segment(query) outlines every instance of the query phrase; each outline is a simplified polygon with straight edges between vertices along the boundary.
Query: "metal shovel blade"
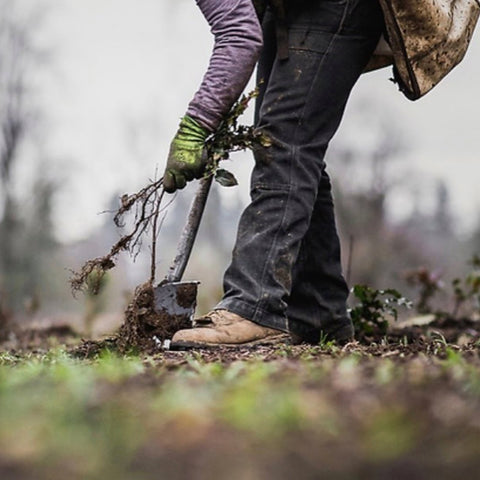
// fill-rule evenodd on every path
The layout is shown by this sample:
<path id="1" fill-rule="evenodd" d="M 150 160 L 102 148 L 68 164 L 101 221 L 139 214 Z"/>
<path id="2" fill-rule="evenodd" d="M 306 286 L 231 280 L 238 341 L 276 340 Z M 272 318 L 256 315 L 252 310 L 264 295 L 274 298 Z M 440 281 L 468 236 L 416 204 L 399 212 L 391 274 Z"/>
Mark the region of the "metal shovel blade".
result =
<path id="1" fill-rule="evenodd" d="M 174 282 L 161 284 L 154 288 L 154 303 L 156 315 L 152 318 L 148 319 L 149 324 L 155 327 L 162 326 L 166 320 L 170 322 L 173 318 L 176 323 L 192 322 L 196 306 L 197 291 L 199 282 L 195 281 L 190 282 Z"/>
<path id="2" fill-rule="evenodd" d="M 174 325 L 179 328 L 191 328 L 196 305 L 197 290 L 199 282 L 195 281 L 183 282 L 181 280 L 192 250 L 212 182 L 214 176 L 209 176 L 201 180 L 190 208 L 186 224 L 183 230 L 178 244 L 175 258 L 164 281 L 154 288 L 154 309 L 156 314 L 153 319 L 148 319 L 149 324 L 160 327 L 167 324 Z"/>

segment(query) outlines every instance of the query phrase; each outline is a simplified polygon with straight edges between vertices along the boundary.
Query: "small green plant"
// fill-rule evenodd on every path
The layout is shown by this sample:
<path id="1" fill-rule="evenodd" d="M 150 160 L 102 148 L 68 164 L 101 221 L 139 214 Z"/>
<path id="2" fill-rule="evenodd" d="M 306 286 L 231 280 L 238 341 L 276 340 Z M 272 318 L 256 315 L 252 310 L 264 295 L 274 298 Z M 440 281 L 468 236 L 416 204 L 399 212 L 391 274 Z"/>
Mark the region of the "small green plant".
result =
<path id="1" fill-rule="evenodd" d="M 407 283 L 419 289 L 419 297 L 416 303 L 416 310 L 421 314 L 426 314 L 434 312 L 430 304 L 430 303 L 435 295 L 439 292 L 443 290 L 444 286 L 441 280 L 441 275 L 437 272 L 433 272 L 425 267 L 422 267 L 406 273 L 405 278 Z"/>
<path id="2" fill-rule="evenodd" d="M 321 331 L 320 336 L 319 343 L 318 341 L 318 346 L 323 349 L 328 350 L 334 347 L 336 343 L 335 341 L 330 339 L 329 335 Z"/>
<path id="3" fill-rule="evenodd" d="M 370 335 L 374 334 L 385 335 L 388 329 L 388 317 L 392 317 L 396 321 L 398 317 L 398 308 L 401 307 L 411 308 L 411 302 L 395 289 L 377 290 L 365 285 L 355 285 L 352 290 L 353 294 L 360 303 L 350 310 L 350 314 L 357 334 Z"/>
<path id="4" fill-rule="evenodd" d="M 448 342 L 444 335 L 438 331 L 432 331 L 429 335 L 431 342 L 429 347 L 430 353 L 434 356 L 440 356 L 442 357 L 447 356 L 452 347 Z"/>
<path id="5" fill-rule="evenodd" d="M 337 354 L 341 349 L 337 343 L 336 340 L 330 338 L 330 335 L 327 334 L 322 331 L 321 332 L 319 341 L 317 345 L 323 353 L 325 353 L 333 355 Z"/>

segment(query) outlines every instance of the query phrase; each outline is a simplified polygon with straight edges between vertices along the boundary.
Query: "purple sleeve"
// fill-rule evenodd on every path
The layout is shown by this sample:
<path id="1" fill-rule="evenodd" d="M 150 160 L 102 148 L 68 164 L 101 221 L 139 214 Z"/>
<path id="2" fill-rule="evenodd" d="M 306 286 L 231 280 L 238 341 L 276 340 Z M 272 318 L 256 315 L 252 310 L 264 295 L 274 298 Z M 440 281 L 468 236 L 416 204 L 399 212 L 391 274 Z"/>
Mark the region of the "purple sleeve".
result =
<path id="1" fill-rule="evenodd" d="M 187 114 L 193 117 L 210 130 L 214 131 L 244 89 L 252 73 L 259 56 L 263 42 L 261 27 L 253 5 L 252 0 L 196 0 L 198 5 L 209 24 L 215 39 L 214 47 L 207 72 L 203 79 L 199 90 L 189 105 Z"/>

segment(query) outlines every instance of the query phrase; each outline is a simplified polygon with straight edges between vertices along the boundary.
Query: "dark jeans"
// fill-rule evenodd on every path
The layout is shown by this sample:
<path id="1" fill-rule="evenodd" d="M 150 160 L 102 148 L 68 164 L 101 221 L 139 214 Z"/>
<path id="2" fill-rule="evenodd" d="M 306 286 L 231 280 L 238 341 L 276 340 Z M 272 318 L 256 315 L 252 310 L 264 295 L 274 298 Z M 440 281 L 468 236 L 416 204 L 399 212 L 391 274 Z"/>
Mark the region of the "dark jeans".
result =
<path id="1" fill-rule="evenodd" d="M 269 13 L 264 20 L 265 47 L 258 69 L 258 76 L 263 82 L 257 105 L 256 126 L 272 138 L 273 146 L 255 151 L 256 164 L 251 179 L 251 203 L 242 214 L 232 261 L 224 276 L 224 297 L 216 308 L 225 308 L 259 324 L 305 336 L 318 332 L 332 333 L 350 321 L 346 309 L 348 289 L 342 274 L 339 241 L 336 229 L 330 180 L 325 170 L 324 157 L 328 144 L 339 126 L 350 91 L 370 59 L 384 26 L 382 13 L 377 0 L 298 0 L 288 12 L 289 38 L 289 58 L 285 60 L 276 59 L 275 26 Z"/>

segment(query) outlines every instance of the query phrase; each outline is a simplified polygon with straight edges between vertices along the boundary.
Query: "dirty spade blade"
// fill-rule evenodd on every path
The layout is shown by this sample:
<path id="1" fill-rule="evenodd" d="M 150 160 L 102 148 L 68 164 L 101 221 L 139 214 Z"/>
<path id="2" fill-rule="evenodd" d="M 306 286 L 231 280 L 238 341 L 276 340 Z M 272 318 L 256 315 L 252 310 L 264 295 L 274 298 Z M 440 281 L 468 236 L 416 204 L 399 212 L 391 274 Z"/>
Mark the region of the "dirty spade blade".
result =
<path id="1" fill-rule="evenodd" d="M 164 325 L 166 321 L 169 322 L 174 321 L 179 324 L 190 322 L 193 318 L 196 306 L 197 291 L 199 282 L 192 281 L 190 282 L 174 282 L 161 284 L 154 288 L 154 304 L 157 315 L 149 319 L 149 323 L 154 327 Z"/>
<path id="2" fill-rule="evenodd" d="M 199 281 L 181 282 L 197 233 L 212 182 L 213 176 L 202 178 L 189 211 L 187 222 L 180 237 L 175 258 L 164 281 L 154 288 L 154 300 L 155 318 L 147 320 L 154 326 L 174 325 L 177 330 L 191 327 L 196 305 L 197 288 Z"/>

